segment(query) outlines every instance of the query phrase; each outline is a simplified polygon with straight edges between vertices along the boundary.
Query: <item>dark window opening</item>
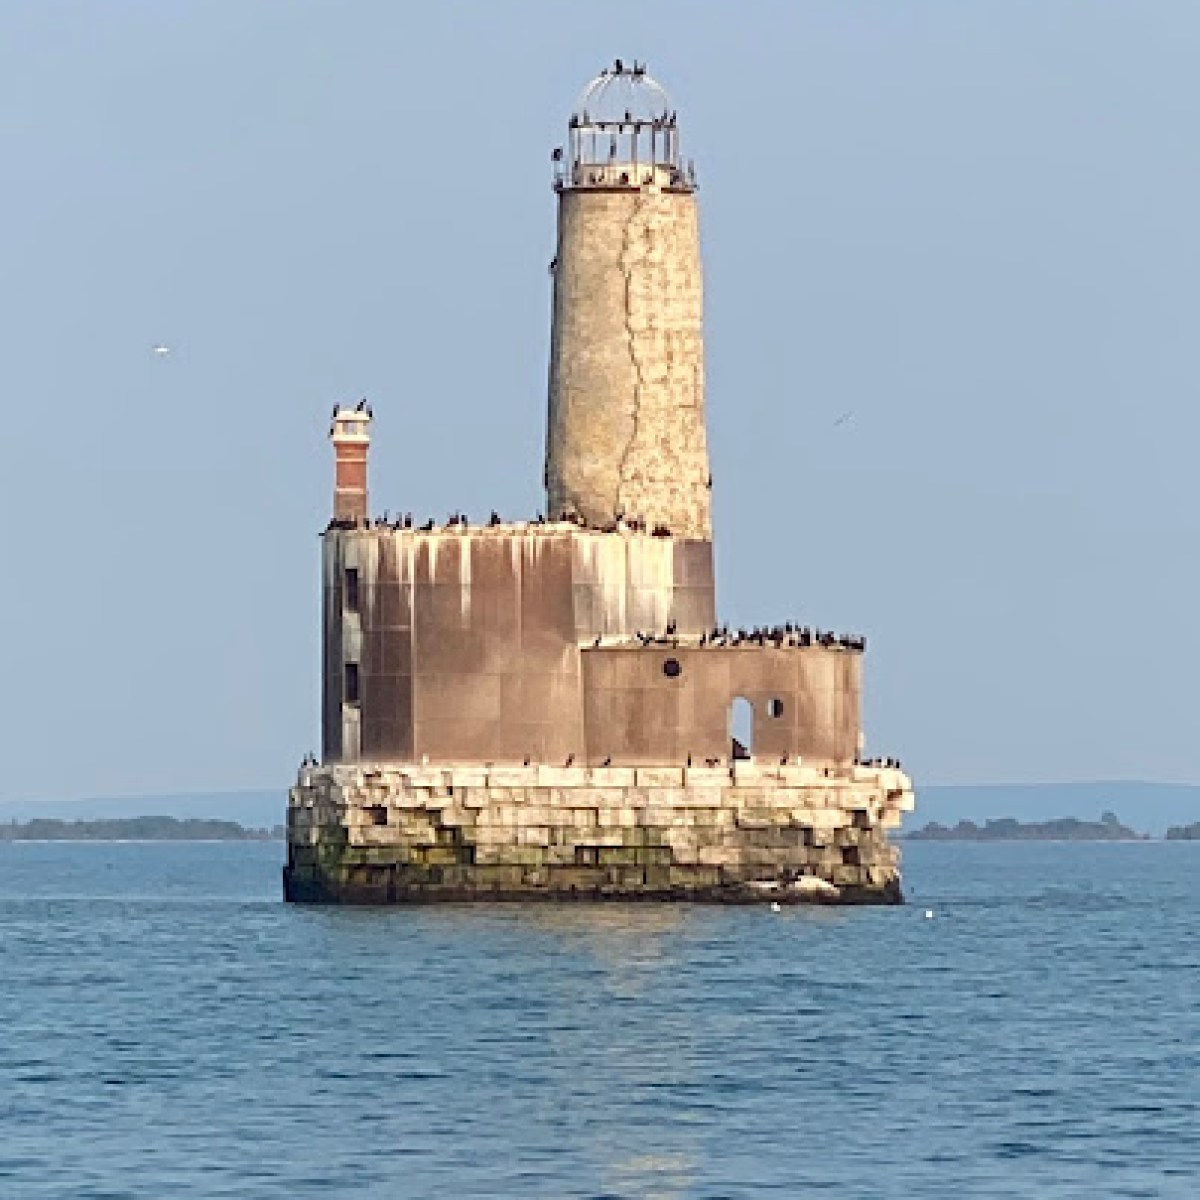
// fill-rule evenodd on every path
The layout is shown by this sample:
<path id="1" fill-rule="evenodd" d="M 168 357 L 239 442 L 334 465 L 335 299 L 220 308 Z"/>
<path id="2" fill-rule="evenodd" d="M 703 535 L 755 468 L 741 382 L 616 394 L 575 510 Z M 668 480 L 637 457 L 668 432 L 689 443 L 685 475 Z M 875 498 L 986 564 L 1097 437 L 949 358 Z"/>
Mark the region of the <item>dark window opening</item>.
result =
<path id="1" fill-rule="evenodd" d="M 344 701 L 349 704 L 360 704 L 359 670 L 359 665 L 355 663 L 346 663 L 345 667 L 344 690 Z"/>
<path id="2" fill-rule="evenodd" d="M 365 810 L 370 819 L 372 825 L 377 826 L 386 826 L 388 822 L 388 811 L 386 807 L 382 806 L 371 806 Z"/>
<path id="3" fill-rule="evenodd" d="M 663 664 L 663 672 L 669 678 L 675 678 L 679 677 L 682 671 L 682 667 L 678 659 L 672 658 L 667 658 Z"/>
<path id="4" fill-rule="evenodd" d="M 771 698 L 767 704 L 767 712 L 770 717 L 777 719 L 783 716 L 785 709 L 782 699 L 778 698 Z"/>
<path id="5" fill-rule="evenodd" d="M 355 612 L 359 611 L 360 602 L 359 589 L 359 576 L 357 568 L 346 568 L 345 573 L 344 606 L 346 611 Z"/>

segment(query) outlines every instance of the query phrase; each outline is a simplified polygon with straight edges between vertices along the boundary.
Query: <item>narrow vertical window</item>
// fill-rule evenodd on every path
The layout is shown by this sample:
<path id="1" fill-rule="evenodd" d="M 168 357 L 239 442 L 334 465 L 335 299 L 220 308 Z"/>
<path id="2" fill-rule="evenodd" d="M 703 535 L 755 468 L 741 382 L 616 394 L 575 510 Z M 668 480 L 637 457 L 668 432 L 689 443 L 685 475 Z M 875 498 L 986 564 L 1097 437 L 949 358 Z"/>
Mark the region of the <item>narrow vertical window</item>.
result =
<path id="1" fill-rule="evenodd" d="M 345 677 L 344 700 L 347 704 L 360 704 L 359 669 L 358 663 L 346 663 L 345 668 Z"/>
<path id="2" fill-rule="evenodd" d="M 346 568 L 345 573 L 344 602 L 344 609 L 349 612 L 358 612 L 360 607 L 359 586 L 359 576 L 357 568 Z"/>

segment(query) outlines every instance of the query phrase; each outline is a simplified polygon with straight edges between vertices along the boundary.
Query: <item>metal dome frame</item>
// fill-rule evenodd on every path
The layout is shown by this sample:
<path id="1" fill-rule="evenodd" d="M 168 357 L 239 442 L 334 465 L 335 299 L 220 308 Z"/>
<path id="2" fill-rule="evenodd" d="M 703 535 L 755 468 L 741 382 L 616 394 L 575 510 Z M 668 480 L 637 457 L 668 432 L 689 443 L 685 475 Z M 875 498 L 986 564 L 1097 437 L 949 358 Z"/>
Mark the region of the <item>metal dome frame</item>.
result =
<path id="1" fill-rule="evenodd" d="M 695 189 L 694 165 L 683 165 L 677 113 L 665 88 L 649 74 L 644 63 L 616 59 L 611 67 L 605 67 L 581 92 L 568 121 L 568 147 L 555 149 L 552 157 L 555 164 L 554 189 L 654 189 L 690 191 Z"/>

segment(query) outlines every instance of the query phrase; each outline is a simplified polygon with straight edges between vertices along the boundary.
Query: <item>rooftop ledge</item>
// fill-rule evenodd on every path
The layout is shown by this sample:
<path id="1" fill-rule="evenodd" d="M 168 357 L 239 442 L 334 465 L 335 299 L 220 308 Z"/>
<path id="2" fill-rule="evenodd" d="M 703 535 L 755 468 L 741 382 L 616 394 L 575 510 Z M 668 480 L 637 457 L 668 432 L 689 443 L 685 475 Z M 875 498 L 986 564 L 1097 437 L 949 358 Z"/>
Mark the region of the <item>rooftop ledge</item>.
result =
<path id="1" fill-rule="evenodd" d="M 645 635 L 630 637 L 599 637 L 581 644 L 584 650 L 657 651 L 718 649 L 825 649 L 856 653 L 865 652 L 866 640 L 862 635 L 840 634 L 793 626 L 790 630 L 786 627 L 755 631 L 716 631 L 697 634 Z"/>
<path id="2" fill-rule="evenodd" d="M 664 526 L 651 526 L 636 520 L 615 522 L 602 526 L 595 526 L 569 519 L 514 521 L 493 520 L 471 523 L 464 517 L 439 523 L 429 519 L 420 524 L 414 523 L 409 515 L 393 518 L 385 515 L 358 522 L 348 519 L 332 518 L 321 535 L 340 532 L 362 535 L 378 535 L 395 534 L 436 536 L 479 536 L 510 537 L 516 535 L 561 535 L 565 533 L 671 538 L 676 536 Z"/>

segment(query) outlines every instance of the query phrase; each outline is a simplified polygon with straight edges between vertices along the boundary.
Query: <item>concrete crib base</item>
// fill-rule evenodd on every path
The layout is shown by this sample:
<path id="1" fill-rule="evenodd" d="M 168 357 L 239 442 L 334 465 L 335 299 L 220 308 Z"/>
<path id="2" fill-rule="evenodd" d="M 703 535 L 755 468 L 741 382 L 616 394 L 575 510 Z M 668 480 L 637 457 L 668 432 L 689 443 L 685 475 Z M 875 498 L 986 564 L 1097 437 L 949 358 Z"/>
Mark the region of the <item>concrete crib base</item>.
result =
<path id="1" fill-rule="evenodd" d="M 706 903 L 901 903 L 899 853 L 886 835 L 914 805 L 909 781 L 898 769 L 857 766 L 762 765 L 740 762 L 728 767 L 587 768 L 357 765 L 304 768 L 290 796 L 284 894 L 289 903 L 394 904 L 548 900 L 686 901 Z"/>
<path id="2" fill-rule="evenodd" d="M 760 905 L 774 901 L 782 905 L 893 905 L 905 903 L 898 877 L 877 887 L 861 886 L 840 887 L 837 895 L 767 892 L 733 883 L 706 887 L 629 888 L 600 881 L 592 887 L 573 885 L 568 888 L 531 887 L 500 889 L 466 885 L 340 882 L 330 878 L 299 877 L 290 867 L 283 868 L 284 899 L 289 903 L 364 906 L 493 903 L 503 904 L 537 902 L 684 903 L 739 905 Z"/>

